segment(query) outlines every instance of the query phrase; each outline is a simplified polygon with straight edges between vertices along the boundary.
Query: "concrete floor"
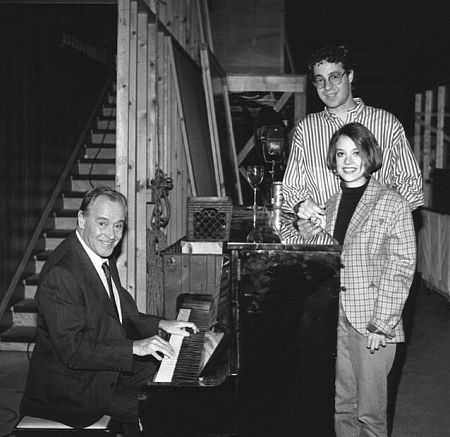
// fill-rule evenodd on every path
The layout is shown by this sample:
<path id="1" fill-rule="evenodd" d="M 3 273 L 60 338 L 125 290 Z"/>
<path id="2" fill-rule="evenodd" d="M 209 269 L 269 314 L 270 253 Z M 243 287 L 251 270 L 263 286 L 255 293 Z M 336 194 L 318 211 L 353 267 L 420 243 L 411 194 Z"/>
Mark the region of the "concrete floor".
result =
<path id="1" fill-rule="evenodd" d="M 27 352 L 18 352 L 0 351 L 0 436 L 3 437 L 7 435 L 18 420 L 18 409 L 24 387 L 29 364 L 29 360 Z"/>
<path id="2" fill-rule="evenodd" d="M 407 328 L 410 334 L 407 347 L 403 349 L 405 359 L 400 361 L 397 371 L 400 378 L 394 412 L 392 437 L 450 437 L 450 416 L 449 412 L 450 400 L 450 312 L 448 302 L 437 293 L 417 286 L 417 291 L 412 294 L 408 310 L 408 318 Z M 0 437 L 8 436 L 17 419 L 17 412 L 24 386 L 29 360 L 26 352 L 0 352 Z"/>

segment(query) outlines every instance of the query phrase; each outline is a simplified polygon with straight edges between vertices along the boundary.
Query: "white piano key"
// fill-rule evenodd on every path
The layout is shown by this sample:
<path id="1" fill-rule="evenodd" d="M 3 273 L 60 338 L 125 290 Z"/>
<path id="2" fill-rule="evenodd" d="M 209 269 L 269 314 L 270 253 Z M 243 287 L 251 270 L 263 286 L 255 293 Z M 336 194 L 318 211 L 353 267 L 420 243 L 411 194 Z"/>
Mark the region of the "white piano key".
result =
<path id="1" fill-rule="evenodd" d="M 170 335 L 169 343 L 175 351 L 175 357 L 171 359 L 165 356 L 162 361 L 159 369 L 154 378 L 154 382 L 171 382 L 178 358 L 182 343 L 184 337 L 180 335 Z M 189 321 L 191 311 L 190 309 L 180 308 L 177 318 L 178 321 Z"/>

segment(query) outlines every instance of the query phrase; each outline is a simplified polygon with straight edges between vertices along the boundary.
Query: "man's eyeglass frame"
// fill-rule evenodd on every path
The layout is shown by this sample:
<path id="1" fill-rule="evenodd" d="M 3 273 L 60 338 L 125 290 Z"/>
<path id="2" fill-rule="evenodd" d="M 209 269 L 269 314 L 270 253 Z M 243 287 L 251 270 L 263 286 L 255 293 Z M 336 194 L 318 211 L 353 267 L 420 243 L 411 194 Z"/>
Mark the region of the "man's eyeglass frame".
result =
<path id="1" fill-rule="evenodd" d="M 313 78 L 312 82 L 314 86 L 318 89 L 323 89 L 325 86 L 327 80 L 332 85 L 340 85 L 342 82 L 343 77 L 350 71 L 346 70 L 343 72 L 334 72 L 328 75 L 328 79 L 321 76 L 316 76 L 318 77 Z M 322 81 L 321 85 L 317 84 L 317 80 L 321 80 Z"/>

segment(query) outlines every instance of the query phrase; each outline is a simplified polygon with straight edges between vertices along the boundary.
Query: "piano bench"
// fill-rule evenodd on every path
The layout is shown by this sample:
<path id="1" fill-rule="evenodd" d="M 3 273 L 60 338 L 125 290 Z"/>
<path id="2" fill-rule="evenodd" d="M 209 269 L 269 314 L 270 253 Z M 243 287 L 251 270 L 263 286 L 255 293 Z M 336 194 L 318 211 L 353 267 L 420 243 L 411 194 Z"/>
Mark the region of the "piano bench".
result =
<path id="1" fill-rule="evenodd" d="M 13 435 L 22 437 L 41 436 L 62 437 L 72 435 L 75 437 L 91 437 L 112 436 L 111 431 L 109 428 L 110 416 L 105 415 L 95 423 L 85 428 L 73 428 L 64 424 L 46 419 L 29 416 L 22 417 L 15 427 L 12 432 Z"/>

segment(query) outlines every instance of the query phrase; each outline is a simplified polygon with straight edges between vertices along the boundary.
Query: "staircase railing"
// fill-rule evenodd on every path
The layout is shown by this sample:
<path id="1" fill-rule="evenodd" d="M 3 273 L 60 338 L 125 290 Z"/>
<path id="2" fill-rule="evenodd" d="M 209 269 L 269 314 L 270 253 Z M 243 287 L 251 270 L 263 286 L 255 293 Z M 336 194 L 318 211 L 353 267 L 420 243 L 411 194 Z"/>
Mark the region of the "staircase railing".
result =
<path id="1" fill-rule="evenodd" d="M 38 239 L 43 231 L 44 227 L 58 197 L 69 174 L 76 160 L 79 156 L 81 148 L 85 143 L 95 120 L 105 100 L 107 94 L 115 77 L 116 73 L 114 72 L 107 79 L 91 113 L 84 126 L 72 151 L 49 199 L 43 211 L 39 221 L 27 246 L 9 285 L 7 290 L 0 303 L 0 320 L 23 274 L 27 262 L 30 257 Z"/>

